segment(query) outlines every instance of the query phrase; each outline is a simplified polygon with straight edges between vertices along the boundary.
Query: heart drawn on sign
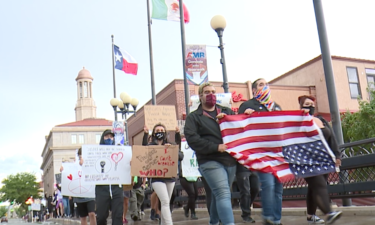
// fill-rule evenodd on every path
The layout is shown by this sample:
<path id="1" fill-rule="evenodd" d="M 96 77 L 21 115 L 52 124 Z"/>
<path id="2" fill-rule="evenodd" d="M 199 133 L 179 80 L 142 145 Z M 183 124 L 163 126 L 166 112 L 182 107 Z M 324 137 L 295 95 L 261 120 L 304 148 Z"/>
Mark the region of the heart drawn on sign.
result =
<path id="1" fill-rule="evenodd" d="M 121 152 L 117 153 L 113 153 L 111 156 L 111 158 L 115 163 L 115 172 L 117 169 L 117 165 L 120 160 L 121 162 L 121 160 L 123 157 L 123 153 Z"/>
<path id="2" fill-rule="evenodd" d="M 70 174 L 66 177 L 70 180 L 72 180 L 73 176 L 72 178 L 72 174 Z"/>
<path id="3" fill-rule="evenodd" d="M 82 172 L 80 171 L 78 171 L 78 176 L 81 177 L 82 176 Z"/>
<path id="4" fill-rule="evenodd" d="M 116 163 L 118 163 L 123 157 L 123 153 L 121 152 L 117 153 L 113 153 L 111 156 L 111 159 Z"/>

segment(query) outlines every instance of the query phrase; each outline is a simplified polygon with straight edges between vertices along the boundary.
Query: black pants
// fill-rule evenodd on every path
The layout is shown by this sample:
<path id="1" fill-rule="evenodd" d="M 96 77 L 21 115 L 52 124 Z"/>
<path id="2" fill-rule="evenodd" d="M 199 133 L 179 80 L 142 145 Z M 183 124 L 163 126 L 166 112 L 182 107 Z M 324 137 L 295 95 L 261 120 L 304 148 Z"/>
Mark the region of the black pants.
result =
<path id="1" fill-rule="evenodd" d="M 305 178 L 305 179 L 308 184 L 308 188 L 306 201 L 307 205 L 307 213 L 310 215 L 315 215 L 317 207 L 325 214 L 331 212 L 331 208 L 329 195 L 328 193 L 327 184 L 328 174 L 324 174 L 326 175 L 322 175 L 313 177 Z"/>
<path id="2" fill-rule="evenodd" d="M 206 205 L 208 212 L 209 214 L 210 212 L 210 206 L 211 202 L 212 194 L 211 190 L 208 184 L 203 177 L 202 175 L 201 179 L 203 183 L 205 189 L 206 197 Z"/>
<path id="3" fill-rule="evenodd" d="M 191 213 L 195 213 L 195 207 L 196 201 L 198 197 L 198 190 L 196 182 L 192 182 L 188 181 L 183 177 L 180 177 L 180 183 L 183 188 L 187 193 L 188 194 L 188 198 L 187 209 L 191 211 Z"/>
<path id="4" fill-rule="evenodd" d="M 109 215 L 109 209 L 112 213 L 112 225 L 121 225 L 123 224 L 122 220 L 123 216 L 123 204 L 124 200 L 122 187 L 119 187 L 119 185 L 96 185 L 95 191 L 96 195 L 96 201 L 97 225 L 107 225 L 107 219 Z M 112 198 L 110 192 L 110 187 L 112 192 Z"/>
<path id="5" fill-rule="evenodd" d="M 237 184 L 237 185 L 240 192 L 240 205 L 242 212 L 242 218 L 251 216 L 251 210 L 250 208 L 258 194 L 260 190 L 258 177 L 255 173 L 247 172 L 243 172 L 236 174 Z"/>

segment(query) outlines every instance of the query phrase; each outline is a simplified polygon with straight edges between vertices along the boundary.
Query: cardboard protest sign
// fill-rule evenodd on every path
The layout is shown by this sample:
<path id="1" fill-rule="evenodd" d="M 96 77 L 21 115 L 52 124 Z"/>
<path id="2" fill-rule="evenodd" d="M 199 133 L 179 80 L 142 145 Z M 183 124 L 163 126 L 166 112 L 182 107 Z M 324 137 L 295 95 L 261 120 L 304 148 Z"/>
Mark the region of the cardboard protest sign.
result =
<path id="1" fill-rule="evenodd" d="M 130 162 L 132 155 L 131 146 L 98 145 L 82 145 L 82 157 L 84 162 L 82 166 L 82 180 L 85 185 L 110 184 L 131 184 L 130 167 Z"/>
<path id="2" fill-rule="evenodd" d="M 175 130 L 177 126 L 176 111 L 175 106 L 173 105 L 145 105 L 144 108 L 145 121 L 145 125 L 150 129 L 152 129 L 156 124 L 160 123 L 164 125 L 165 125 L 167 130 Z"/>
<path id="3" fill-rule="evenodd" d="M 62 164 L 63 170 L 61 174 L 62 180 L 61 187 L 61 191 L 62 195 L 67 196 L 77 197 L 90 198 L 95 198 L 95 185 L 87 185 L 83 184 L 82 179 L 82 168 L 78 163 L 64 163 Z"/>
<path id="4" fill-rule="evenodd" d="M 181 162 L 182 173 L 183 177 L 201 177 L 201 175 L 197 168 L 199 168 L 196 156 L 194 151 L 188 146 L 187 142 L 181 142 L 181 149 L 184 154 L 184 157 L 182 161 Z"/>
<path id="5" fill-rule="evenodd" d="M 132 176 L 142 176 L 150 178 L 155 177 L 159 177 L 168 178 L 177 176 L 178 162 L 178 158 L 179 146 L 175 145 L 167 146 L 158 145 L 144 146 L 140 146 L 134 145 L 133 148 L 132 160 L 131 171 Z"/>
<path id="6" fill-rule="evenodd" d="M 216 93 L 216 103 L 219 105 L 229 108 L 231 108 L 231 104 L 232 94 L 230 93 Z M 195 111 L 198 107 L 200 103 L 199 96 L 200 95 L 192 95 L 190 98 L 191 104 L 190 108 L 190 112 L 191 112 Z"/>

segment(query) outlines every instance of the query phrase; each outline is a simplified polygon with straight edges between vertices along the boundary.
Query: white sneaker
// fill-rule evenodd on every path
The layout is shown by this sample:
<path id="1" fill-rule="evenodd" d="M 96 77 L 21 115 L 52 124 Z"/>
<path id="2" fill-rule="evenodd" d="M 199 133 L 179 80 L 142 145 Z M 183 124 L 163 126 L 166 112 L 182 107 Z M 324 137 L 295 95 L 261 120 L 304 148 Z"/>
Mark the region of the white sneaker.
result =
<path id="1" fill-rule="evenodd" d="M 324 224 L 325 222 L 324 220 L 315 215 L 311 215 L 313 216 L 311 218 L 307 218 L 308 225 L 309 224 Z"/>

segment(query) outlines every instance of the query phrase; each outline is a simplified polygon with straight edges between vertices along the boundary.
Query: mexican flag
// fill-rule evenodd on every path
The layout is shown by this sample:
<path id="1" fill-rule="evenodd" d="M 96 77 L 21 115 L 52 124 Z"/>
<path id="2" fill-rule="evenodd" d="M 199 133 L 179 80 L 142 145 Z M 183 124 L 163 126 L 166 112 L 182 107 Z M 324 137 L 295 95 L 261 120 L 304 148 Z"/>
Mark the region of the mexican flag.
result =
<path id="1" fill-rule="evenodd" d="M 172 21 L 180 21 L 179 1 L 177 0 L 152 0 L 152 18 L 157 19 Z M 183 4 L 184 18 L 184 23 L 188 23 L 190 19 L 188 11 L 185 5 L 186 4 Z"/>

